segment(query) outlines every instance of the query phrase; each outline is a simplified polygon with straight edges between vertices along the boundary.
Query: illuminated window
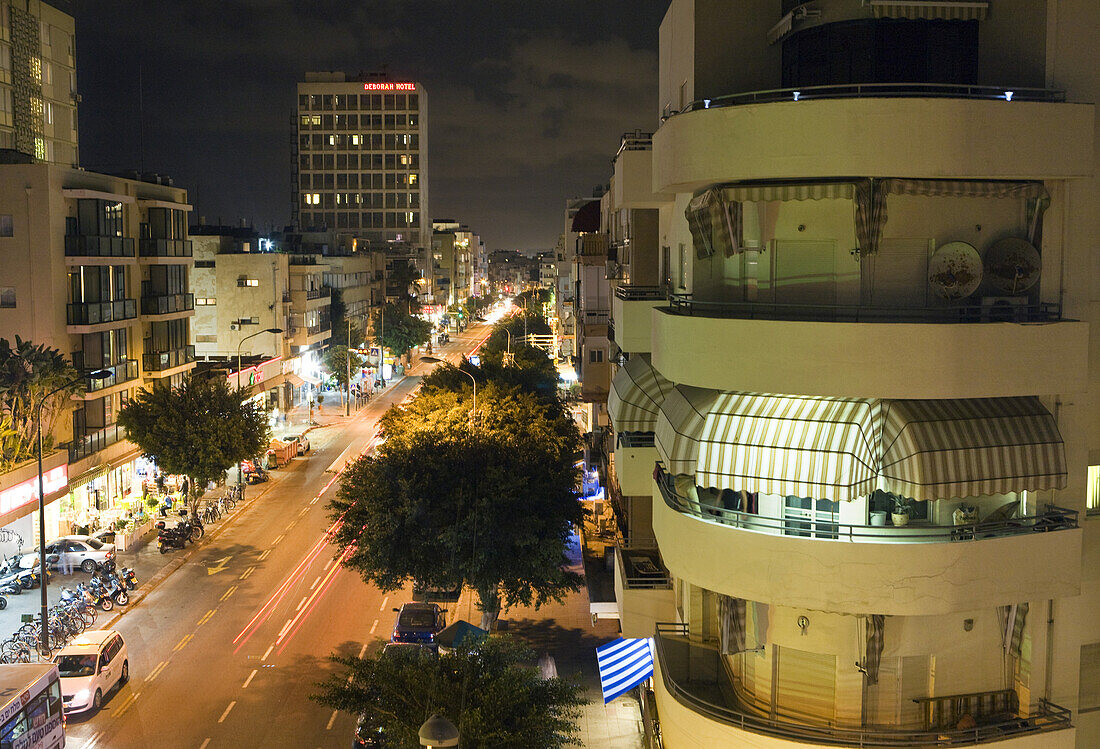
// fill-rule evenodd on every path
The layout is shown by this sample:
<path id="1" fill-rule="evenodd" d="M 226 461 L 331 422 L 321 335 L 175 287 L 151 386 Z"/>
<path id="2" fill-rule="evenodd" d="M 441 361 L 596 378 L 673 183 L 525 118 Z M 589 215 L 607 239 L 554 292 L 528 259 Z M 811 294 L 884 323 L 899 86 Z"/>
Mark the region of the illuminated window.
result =
<path id="1" fill-rule="evenodd" d="M 417 184 L 418 178 L 417 174 L 413 173 L 408 175 L 408 185 L 412 186 Z"/>
<path id="2" fill-rule="evenodd" d="M 352 145 L 358 146 L 360 143 L 360 136 L 358 135 L 351 135 L 351 141 Z"/>
<path id="3" fill-rule="evenodd" d="M 311 124 L 316 127 L 321 125 L 321 115 L 311 115 Z"/>
<path id="4" fill-rule="evenodd" d="M 46 145 L 43 138 L 35 138 L 35 157 L 41 160 L 46 160 L 47 156 Z"/>
<path id="5" fill-rule="evenodd" d="M 328 137 L 328 144 L 331 146 L 335 146 L 336 142 L 336 135 L 332 134 L 331 133 Z"/>
<path id="6" fill-rule="evenodd" d="M 41 85 L 42 81 L 42 60 L 38 57 L 32 57 L 30 61 L 31 75 L 33 82 L 38 85 Z"/>
<path id="7" fill-rule="evenodd" d="M 302 115 L 300 119 L 300 124 L 303 126 L 308 126 L 311 121 L 311 117 L 308 115 Z"/>
<path id="8" fill-rule="evenodd" d="M 400 162 L 402 166 L 408 166 L 409 162 L 409 156 L 406 154 L 402 154 L 400 157 Z"/>
<path id="9" fill-rule="evenodd" d="M 1091 513 L 1100 513 L 1100 465 L 1095 466 L 1088 466 L 1087 473 L 1086 508 Z"/>

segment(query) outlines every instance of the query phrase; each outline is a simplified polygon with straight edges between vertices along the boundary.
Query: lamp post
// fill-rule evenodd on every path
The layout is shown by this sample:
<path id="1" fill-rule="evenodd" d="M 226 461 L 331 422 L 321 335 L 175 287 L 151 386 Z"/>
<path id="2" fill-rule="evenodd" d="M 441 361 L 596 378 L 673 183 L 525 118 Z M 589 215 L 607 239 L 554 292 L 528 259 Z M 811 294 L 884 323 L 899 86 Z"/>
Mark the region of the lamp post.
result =
<path id="1" fill-rule="evenodd" d="M 236 374 L 236 384 L 238 393 L 241 388 L 241 382 L 240 382 L 242 363 L 241 346 L 245 341 L 264 333 L 281 334 L 283 329 L 274 327 L 259 331 L 244 337 L 238 343 L 236 355 L 238 367 Z M 240 492 L 240 499 L 243 500 L 244 496 L 243 473 L 240 461 L 238 463 L 238 485 Z"/>
<path id="2" fill-rule="evenodd" d="M 85 378 L 98 381 L 111 377 L 113 373 L 108 370 L 102 369 L 93 372 L 88 375 L 75 378 L 52 390 L 43 397 L 36 406 L 38 487 L 39 535 L 39 559 L 41 586 L 41 612 L 40 653 L 49 653 L 48 620 L 48 601 L 45 547 L 45 503 L 43 469 L 43 444 L 41 414 L 45 401 L 53 395 L 80 382 Z"/>
<path id="3" fill-rule="evenodd" d="M 428 747 L 429 749 L 451 747 L 458 747 L 460 736 L 458 729 L 448 720 L 438 714 L 433 714 L 421 727 L 418 733 L 418 737 L 422 747 Z"/>
<path id="4" fill-rule="evenodd" d="M 346 405 L 345 416 L 350 416 L 350 410 L 351 393 L 350 370 L 351 342 L 351 319 L 347 318 L 347 325 L 348 331 L 347 338 L 347 342 L 345 354 L 346 368 L 346 379 L 347 401 Z"/>
<path id="5" fill-rule="evenodd" d="M 472 423 L 476 426 L 476 380 L 473 375 L 459 367 L 455 367 L 456 370 L 470 378 L 473 384 L 472 405 Z M 450 363 L 445 360 L 430 356 L 424 356 L 420 357 L 420 362 L 433 363 Z"/>

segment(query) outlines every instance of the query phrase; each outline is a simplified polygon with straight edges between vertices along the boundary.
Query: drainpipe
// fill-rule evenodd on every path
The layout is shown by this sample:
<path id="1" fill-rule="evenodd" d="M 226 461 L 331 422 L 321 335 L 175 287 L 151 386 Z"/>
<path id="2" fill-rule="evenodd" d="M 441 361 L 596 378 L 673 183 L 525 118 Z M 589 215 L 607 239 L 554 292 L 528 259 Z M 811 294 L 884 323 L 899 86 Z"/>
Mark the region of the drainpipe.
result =
<path id="1" fill-rule="evenodd" d="M 1052 675 L 1053 661 L 1054 635 L 1054 599 L 1048 599 L 1048 613 L 1046 639 L 1046 659 L 1044 693 L 1044 699 L 1050 702 L 1052 694 L 1052 683 L 1053 679 Z"/>

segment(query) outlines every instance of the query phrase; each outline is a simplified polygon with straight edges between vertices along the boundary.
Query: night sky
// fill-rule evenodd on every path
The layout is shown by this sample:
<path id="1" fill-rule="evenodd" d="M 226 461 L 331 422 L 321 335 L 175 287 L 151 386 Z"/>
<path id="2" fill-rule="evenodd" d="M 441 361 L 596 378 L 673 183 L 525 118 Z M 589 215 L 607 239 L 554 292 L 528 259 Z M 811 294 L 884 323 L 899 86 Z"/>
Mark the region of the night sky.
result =
<path id="1" fill-rule="evenodd" d="M 77 85 L 82 97 L 79 131 L 82 167 L 101 172 L 137 169 L 168 175 L 188 191 L 195 209 L 191 222 L 239 224 L 242 218 L 262 231 L 288 223 L 290 214 L 292 118 L 297 84 L 308 70 L 373 71 L 385 64 L 392 80 L 416 80 L 427 88 L 429 107 L 429 196 L 431 217 L 459 219 L 481 234 L 489 249 L 552 249 L 563 224 L 564 201 L 607 183 L 621 133 L 639 128 L 650 133 L 657 125 L 657 30 L 669 0 L 449 0 L 397 0 L 362 2 L 335 0 L 85 0 L 77 3 Z"/>

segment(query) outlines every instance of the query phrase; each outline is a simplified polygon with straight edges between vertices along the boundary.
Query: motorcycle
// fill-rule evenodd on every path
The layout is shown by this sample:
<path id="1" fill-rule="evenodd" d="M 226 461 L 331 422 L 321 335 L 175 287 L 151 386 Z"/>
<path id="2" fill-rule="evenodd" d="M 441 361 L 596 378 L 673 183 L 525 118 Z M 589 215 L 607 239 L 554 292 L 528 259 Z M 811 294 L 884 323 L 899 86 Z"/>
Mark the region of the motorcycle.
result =
<path id="1" fill-rule="evenodd" d="M 77 584 L 77 591 L 83 595 L 95 606 L 97 606 L 104 611 L 111 611 L 114 606 L 113 600 L 106 594 L 106 590 L 101 584 L 97 585 L 94 577 L 88 585 L 81 583 Z"/>
<path id="2" fill-rule="evenodd" d="M 159 521 L 156 525 L 158 532 L 158 549 L 161 554 L 165 554 L 171 548 L 176 548 L 183 549 L 190 538 L 190 532 L 186 536 L 175 528 L 168 529 L 163 521 Z"/>
<path id="3" fill-rule="evenodd" d="M 93 577 L 89 582 L 89 587 L 94 589 L 98 588 L 107 600 L 121 606 L 127 605 L 129 601 L 129 596 L 125 589 L 116 576 L 115 578 L 109 578 L 105 580 L 99 577 Z"/>
<path id="4" fill-rule="evenodd" d="M 107 559 L 102 566 L 102 572 L 107 575 L 116 575 L 126 587 L 127 589 L 132 590 L 136 589 L 138 583 L 134 570 L 126 567 L 117 568 L 113 559 Z"/>
<path id="5" fill-rule="evenodd" d="M 12 595 L 19 595 L 24 588 L 18 572 L 4 577 L 0 578 L 0 594 L 5 593 Z"/>

